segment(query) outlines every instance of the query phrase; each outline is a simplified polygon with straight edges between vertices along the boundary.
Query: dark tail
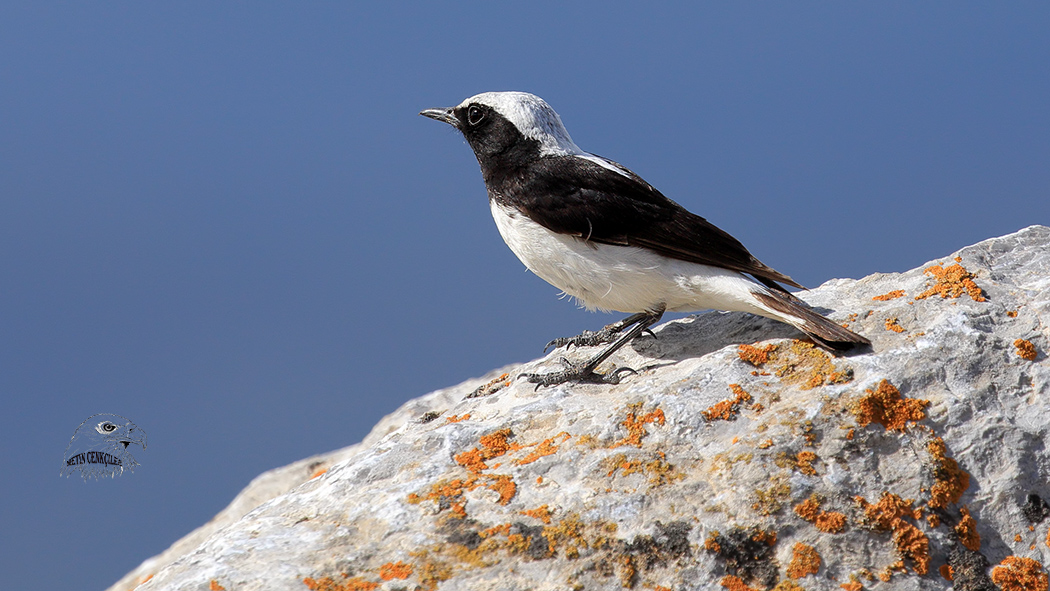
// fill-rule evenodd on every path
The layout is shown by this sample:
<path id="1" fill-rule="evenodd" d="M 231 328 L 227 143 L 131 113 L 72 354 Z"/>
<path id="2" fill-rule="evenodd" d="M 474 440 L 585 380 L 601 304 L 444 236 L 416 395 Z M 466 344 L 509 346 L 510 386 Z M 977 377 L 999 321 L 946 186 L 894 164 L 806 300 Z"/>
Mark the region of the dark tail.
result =
<path id="1" fill-rule="evenodd" d="M 812 310 L 803 302 L 789 293 L 771 290 L 767 292 L 757 290 L 752 293 L 762 304 L 791 319 L 786 321 L 810 336 L 817 345 L 835 354 L 841 354 L 862 347 L 870 347 L 871 343 L 868 339 L 845 328 Z"/>

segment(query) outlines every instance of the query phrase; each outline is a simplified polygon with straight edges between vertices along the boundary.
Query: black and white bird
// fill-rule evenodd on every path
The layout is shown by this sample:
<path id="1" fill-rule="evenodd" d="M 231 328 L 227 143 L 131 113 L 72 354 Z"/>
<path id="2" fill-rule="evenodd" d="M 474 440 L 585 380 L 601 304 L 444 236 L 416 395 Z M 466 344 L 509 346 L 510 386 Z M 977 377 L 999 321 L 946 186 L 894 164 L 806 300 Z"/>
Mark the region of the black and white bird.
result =
<path id="1" fill-rule="evenodd" d="M 636 174 L 614 161 L 583 151 L 573 141 L 556 112 L 541 98 L 525 92 L 487 92 L 471 97 L 454 107 L 423 110 L 420 114 L 452 125 L 462 133 L 477 157 L 488 193 L 491 211 L 502 238 L 529 270 L 574 298 L 586 308 L 631 313 L 629 317 L 598 331 L 550 342 L 555 346 L 612 344 L 591 359 L 556 372 L 522 376 L 539 385 L 552 385 L 569 381 L 618 381 L 616 371 L 604 375 L 594 372 L 600 363 L 658 321 L 665 311 L 687 312 L 708 309 L 748 312 L 790 324 L 810 336 L 820 346 L 836 353 L 867 345 L 871 342 L 813 311 L 779 284 L 802 288 L 797 282 L 758 261 L 737 239 L 664 196 Z"/>

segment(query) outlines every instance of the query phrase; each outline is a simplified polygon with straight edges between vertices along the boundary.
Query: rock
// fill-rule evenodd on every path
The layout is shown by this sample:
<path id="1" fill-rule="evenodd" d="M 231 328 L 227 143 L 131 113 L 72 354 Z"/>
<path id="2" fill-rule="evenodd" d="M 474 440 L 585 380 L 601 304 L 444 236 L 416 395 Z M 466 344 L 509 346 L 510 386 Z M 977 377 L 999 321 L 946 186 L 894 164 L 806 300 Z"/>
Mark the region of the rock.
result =
<path id="1" fill-rule="evenodd" d="M 110 587 L 106 591 L 124 591 L 132 589 L 150 579 L 159 571 L 196 548 L 220 529 L 237 521 L 247 513 L 269 500 L 286 493 L 307 481 L 323 474 L 333 465 L 348 460 L 406 423 L 419 419 L 436 408 L 449 407 L 462 397 L 454 388 L 433 392 L 407 402 L 396 411 L 383 418 L 360 443 L 337 450 L 303 459 L 286 466 L 270 470 L 253 479 L 245 489 L 240 492 L 228 506 L 205 524 L 199 527 L 176 542 L 164 552 L 145 561 Z"/>
<path id="2" fill-rule="evenodd" d="M 551 371 L 563 352 L 417 399 L 385 418 L 361 444 L 262 475 L 214 520 L 111 587 L 123 591 L 152 574 L 138 589 L 387 589 L 794 589 L 823 590 L 896 589 L 945 589 L 952 574 L 958 589 L 1026 588 L 1009 581 L 1045 581 L 1050 542 L 1041 499 L 1050 498 L 1050 465 L 1045 446 L 1050 424 L 1050 227 L 1037 226 L 980 243 L 906 273 L 834 280 L 801 295 L 811 304 L 874 341 L 873 353 L 831 358 L 785 325 L 743 314 L 712 312 L 666 323 L 611 359 L 639 371 L 616 386 L 587 384 L 541 389 L 512 377 L 521 371 Z"/>

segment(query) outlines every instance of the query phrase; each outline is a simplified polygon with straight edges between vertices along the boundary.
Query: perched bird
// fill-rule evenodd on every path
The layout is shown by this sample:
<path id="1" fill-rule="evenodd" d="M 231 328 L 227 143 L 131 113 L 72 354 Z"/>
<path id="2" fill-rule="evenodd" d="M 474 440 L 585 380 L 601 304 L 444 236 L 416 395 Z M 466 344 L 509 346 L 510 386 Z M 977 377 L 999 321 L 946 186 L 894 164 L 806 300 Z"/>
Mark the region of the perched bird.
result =
<path id="1" fill-rule="evenodd" d="M 125 469 L 133 470 L 138 464 L 127 448 L 134 443 L 146 449 L 146 434 L 142 429 L 126 418 L 120 415 L 100 413 L 92 416 L 81 423 L 75 431 L 65 451 L 61 475 L 67 476 L 79 470 L 84 478 L 114 477 L 123 473 Z"/>
<path id="2" fill-rule="evenodd" d="M 820 346 L 836 353 L 871 344 L 867 339 L 818 314 L 780 285 L 803 286 L 759 261 L 735 238 L 661 194 L 644 180 L 617 162 L 583 151 L 573 141 L 556 112 L 541 98 L 525 92 L 489 92 L 470 97 L 456 107 L 425 109 L 419 114 L 451 125 L 461 132 L 476 155 L 487 190 L 492 214 L 503 240 L 527 268 L 588 308 L 632 313 L 629 317 L 598 331 L 552 341 L 551 346 L 612 344 L 592 358 L 557 372 L 522 376 L 541 386 L 574 381 L 618 382 L 617 371 L 602 375 L 594 370 L 616 350 L 646 331 L 668 311 L 694 311 L 710 309 L 749 312 L 790 324 L 810 336 Z"/>

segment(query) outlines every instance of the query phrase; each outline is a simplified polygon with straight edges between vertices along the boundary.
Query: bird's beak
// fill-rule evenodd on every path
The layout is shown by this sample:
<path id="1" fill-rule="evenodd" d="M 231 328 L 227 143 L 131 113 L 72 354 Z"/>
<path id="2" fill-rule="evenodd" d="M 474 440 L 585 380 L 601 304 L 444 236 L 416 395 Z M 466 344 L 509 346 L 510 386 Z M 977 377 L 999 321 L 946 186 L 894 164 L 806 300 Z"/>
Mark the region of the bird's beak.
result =
<path id="1" fill-rule="evenodd" d="M 423 110 L 419 114 L 423 116 L 447 123 L 457 128 L 459 127 L 459 121 L 453 114 L 453 108 L 432 108 Z"/>
<path id="2" fill-rule="evenodd" d="M 140 429 L 133 428 L 129 430 L 130 437 L 119 442 L 123 444 L 126 450 L 130 443 L 138 443 L 144 450 L 146 447 L 146 433 Z"/>

